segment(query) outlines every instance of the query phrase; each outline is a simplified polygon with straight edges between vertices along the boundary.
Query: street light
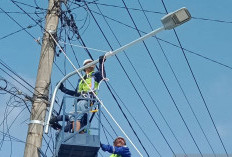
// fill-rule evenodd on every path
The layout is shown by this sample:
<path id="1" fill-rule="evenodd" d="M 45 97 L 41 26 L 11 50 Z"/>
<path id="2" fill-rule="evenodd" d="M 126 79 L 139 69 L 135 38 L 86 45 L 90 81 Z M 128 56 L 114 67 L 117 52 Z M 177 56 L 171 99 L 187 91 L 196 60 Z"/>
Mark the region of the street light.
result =
<path id="1" fill-rule="evenodd" d="M 161 23 L 162 22 L 165 29 L 165 30 L 169 30 L 174 28 L 190 20 L 191 18 L 191 16 L 189 12 L 186 8 L 185 9 L 184 7 L 174 12 L 172 12 L 168 14 L 161 19 Z"/>
<path id="2" fill-rule="evenodd" d="M 150 37 L 155 35 L 160 32 L 164 30 L 169 30 L 174 28 L 190 20 L 191 18 L 191 16 L 189 12 L 186 8 L 182 8 L 174 12 L 168 14 L 161 19 L 161 21 L 163 24 L 163 26 L 141 37 L 119 48 L 113 51 L 108 52 L 104 55 L 106 59 L 118 53 L 123 51 L 129 47 Z M 49 123 L 52 113 L 55 100 L 56 94 L 61 84 L 62 83 L 70 77 L 87 68 L 98 63 L 100 61 L 97 59 L 90 63 L 89 63 L 82 67 L 66 75 L 56 86 L 52 97 L 51 102 L 49 113 L 46 124 L 45 125 L 45 132 L 47 135 L 48 131 Z"/>

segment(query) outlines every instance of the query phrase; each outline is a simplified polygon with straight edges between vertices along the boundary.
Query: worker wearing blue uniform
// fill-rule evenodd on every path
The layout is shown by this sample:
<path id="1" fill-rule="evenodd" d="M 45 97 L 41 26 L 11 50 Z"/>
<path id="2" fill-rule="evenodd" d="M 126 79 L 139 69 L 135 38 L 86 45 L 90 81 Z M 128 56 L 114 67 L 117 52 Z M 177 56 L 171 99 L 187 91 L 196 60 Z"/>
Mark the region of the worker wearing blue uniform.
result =
<path id="1" fill-rule="evenodd" d="M 95 72 L 94 71 L 95 65 L 93 65 L 85 69 L 84 70 L 86 74 L 85 75 L 83 78 L 85 80 L 79 79 L 78 84 L 78 85 L 75 91 L 70 90 L 66 88 L 65 88 L 63 84 L 61 84 L 59 89 L 63 92 L 69 95 L 74 96 L 80 97 L 84 97 L 84 98 L 93 96 L 92 90 L 93 91 L 94 91 L 96 95 L 96 89 L 97 91 L 100 82 L 103 78 L 105 75 L 105 71 L 103 65 L 102 66 L 103 62 L 104 56 L 100 56 L 99 59 L 99 71 Z M 76 131 L 80 130 L 81 125 L 80 121 L 85 114 L 81 112 L 89 108 L 87 99 L 79 99 L 77 105 L 77 111 L 80 112 L 76 120 Z M 94 62 L 92 61 L 94 60 L 88 59 L 83 62 L 83 66 L 84 66 L 89 63 Z M 74 122 L 74 117 L 72 117 L 71 116 L 70 121 Z M 74 123 L 73 122 L 73 125 L 74 127 Z"/>
<path id="2" fill-rule="evenodd" d="M 131 157 L 131 154 L 129 149 L 126 145 L 126 142 L 124 138 L 122 137 L 118 137 L 114 140 L 113 145 L 113 146 L 110 145 L 100 144 L 101 148 L 103 151 L 107 151 L 108 152 L 113 154 L 109 157 Z"/>

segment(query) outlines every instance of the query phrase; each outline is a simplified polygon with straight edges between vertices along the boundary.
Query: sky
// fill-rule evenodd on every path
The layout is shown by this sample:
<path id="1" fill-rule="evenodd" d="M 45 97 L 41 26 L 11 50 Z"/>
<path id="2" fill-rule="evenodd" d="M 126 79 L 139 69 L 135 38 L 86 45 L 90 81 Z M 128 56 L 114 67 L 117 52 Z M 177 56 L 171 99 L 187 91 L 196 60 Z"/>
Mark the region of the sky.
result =
<path id="1" fill-rule="evenodd" d="M 162 26 L 161 19 L 167 12 L 171 12 L 183 7 L 187 8 L 193 17 L 190 21 L 172 30 L 161 32 L 155 36 L 135 45 L 120 53 L 106 60 L 105 65 L 109 86 L 118 103 L 118 105 L 104 82 L 101 84 L 98 96 L 138 149 L 145 156 L 159 156 L 170 157 L 176 154 L 184 154 L 190 156 L 204 154 L 215 156 L 219 154 L 232 154 L 232 124 L 231 104 L 232 100 L 232 71 L 231 58 L 232 40 L 231 31 L 232 19 L 231 0 L 218 1 L 220 0 L 191 1 L 156 0 L 114 1 L 104 0 L 88 1 L 88 10 L 82 1 L 67 1 L 67 7 L 62 3 L 62 9 L 68 17 L 67 8 L 71 10 L 80 35 L 95 60 L 106 52 L 114 50 L 152 31 Z M 7 80 L 7 89 L 14 92 L 17 96 L 22 97 L 21 93 L 31 96 L 36 79 L 41 47 L 35 40 L 38 39 L 42 40 L 45 15 L 48 1 L 23 1 L 1 0 L 0 5 L 0 17 L 1 21 L 0 30 L 0 87 L 3 88 L 6 84 L 3 80 Z M 17 104 L 9 93 L 0 90 L 1 103 L 0 108 L 0 156 L 23 156 L 30 113 L 24 104 Z M 82 62 L 89 56 L 81 45 L 80 40 L 66 24 L 64 13 L 59 23 L 58 36 L 58 41 L 74 64 L 78 69 Z M 51 78 L 50 97 L 56 84 L 67 74 L 75 70 L 57 47 Z M 114 130 L 119 135 L 125 137 L 103 108 L 104 115 L 101 120 L 108 133 L 105 133 L 101 128 L 101 143 L 111 143 L 116 136 Z M 52 150 L 53 144 L 49 137 L 54 137 L 55 130 L 48 135 L 44 135 L 45 139 L 42 143 L 42 151 L 52 157 L 52 153 L 47 146 L 47 141 Z M 70 89 L 75 88 L 79 76 L 73 76 L 65 85 Z M 127 145 L 130 149 L 133 157 L 140 156 L 132 145 L 127 139 Z M 58 91 L 57 102 L 61 102 L 63 94 Z M 99 156 L 109 157 L 108 153 L 100 151 Z M 119 103 L 128 120 L 124 116 L 119 108 Z M 27 83 L 18 78 L 16 74 L 24 79 Z M 9 70 L 4 65 L 8 66 L 15 74 Z M 30 110 L 32 105 L 27 101 Z M 15 88 L 21 91 L 16 93 Z M 58 105 L 54 108 L 58 111 Z M 128 11 L 124 8 L 126 4 Z M 91 47 L 100 51 L 95 51 Z M 73 44 L 72 48 L 69 43 Z"/>

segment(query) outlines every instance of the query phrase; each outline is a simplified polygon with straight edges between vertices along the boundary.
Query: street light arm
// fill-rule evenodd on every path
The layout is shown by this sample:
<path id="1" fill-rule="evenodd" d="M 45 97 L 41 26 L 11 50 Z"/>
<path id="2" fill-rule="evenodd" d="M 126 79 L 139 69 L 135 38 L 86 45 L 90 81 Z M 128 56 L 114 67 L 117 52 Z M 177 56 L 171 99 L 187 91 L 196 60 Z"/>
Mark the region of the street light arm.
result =
<path id="1" fill-rule="evenodd" d="M 47 120 L 45 124 L 45 133 L 47 134 L 48 132 L 49 122 L 51 118 L 52 113 L 54 106 L 55 98 L 58 90 L 61 84 L 62 83 L 70 77 L 79 72 L 93 65 L 96 65 L 99 61 L 99 59 L 97 59 L 80 68 L 79 69 L 72 72 L 65 76 L 56 86 L 53 93 L 53 96 L 52 96 L 50 108 Z M 165 30 L 164 27 L 161 27 L 157 29 L 135 40 L 113 51 L 110 51 L 105 54 L 105 57 L 108 58 L 117 54 L 118 53 L 123 51 L 131 46 L 148 38 L 155 35 L 163 30 Z"/>

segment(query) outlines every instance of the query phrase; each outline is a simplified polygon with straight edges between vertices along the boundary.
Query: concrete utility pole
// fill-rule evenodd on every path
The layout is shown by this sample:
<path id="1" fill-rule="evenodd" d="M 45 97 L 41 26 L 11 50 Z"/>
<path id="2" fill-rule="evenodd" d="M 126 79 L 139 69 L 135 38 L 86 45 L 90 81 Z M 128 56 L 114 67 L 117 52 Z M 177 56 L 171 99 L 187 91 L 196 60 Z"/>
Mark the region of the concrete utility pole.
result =
<path id="1" fill-rule="evenodd" d="M 33 105 L 31 111 L 30 123 L 29 125 L 27 138 L 25 147 L 24 156 L 25 157 L 39 157 L 40 155 L 39 150 L 41 146 L 42 142 L 44 123 L 45 118 L 46 114 L 47 102 L 48 98 L 52 67 L 54 58 L 55 48 L 56 46 L 54 42 L 48 32 L 49 32 L 55 36 L 57 31 L 59 15 L 60 13 L 60 1 L 58 0 L 50 0 L 49 3 L 48 11 L 46 17 L 46 25 L 45 27 L 46 31 L 44 32 L 40 60 L 38 68 L 36 84 L 34 94 L 34 100 Z"/>

